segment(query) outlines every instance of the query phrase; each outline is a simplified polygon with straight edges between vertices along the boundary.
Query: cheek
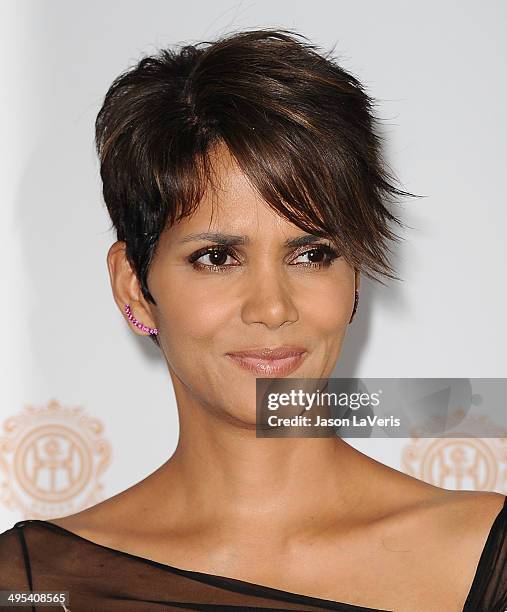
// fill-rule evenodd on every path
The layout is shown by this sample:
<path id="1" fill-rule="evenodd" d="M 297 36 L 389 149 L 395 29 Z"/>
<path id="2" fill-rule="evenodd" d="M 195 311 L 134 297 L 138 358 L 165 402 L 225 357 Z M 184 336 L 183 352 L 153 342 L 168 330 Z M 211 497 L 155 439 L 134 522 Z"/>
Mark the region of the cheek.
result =
<path id="1" fill-rule="evenodd" d="M 300 320 L 305 322 L 319 334 L 333 336 L 344 331 L 349 321 L 354 302 L 353 287 L 349 281 L 338 281 L 334 279 L 326 282 L 315 283 L 311 289 L 299 293 L 299 302 Z"/>
<path id="2" fill-rule="evenodd" d="M 164 325 L 165 335 L 171 344 L 177 343 L 178 347 L 199 343 L 209 343 L 219 334 L 221 329 L 225 328 L 231 319 L 227 301 L 223 299 L 223 292 L 212 290 L 206 283 L 190 282 L 174 283 L 174 291 L 167 287 L 157 301 L 159 305 Z"/>

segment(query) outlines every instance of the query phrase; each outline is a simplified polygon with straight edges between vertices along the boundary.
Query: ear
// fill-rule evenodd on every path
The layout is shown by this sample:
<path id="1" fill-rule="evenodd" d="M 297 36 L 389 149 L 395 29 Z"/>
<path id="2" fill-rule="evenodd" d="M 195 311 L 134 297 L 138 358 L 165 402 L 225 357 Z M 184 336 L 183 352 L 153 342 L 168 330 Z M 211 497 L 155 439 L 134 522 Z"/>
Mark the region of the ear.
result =
<path id="1" fill-rule="evenodd" d="M 147 335 L 143 331 L 134 325 L 131 325 L 125 312 L 125 304 L 129 304 L 132 313 L 134 317 L 149 327 L 156 327 L 155 323 L 148 305 L 141 291 L 139 281 L 126 256 L 126 243 L 123 241 L 116 241 L 109 249 L 107 256 L 107 263 L 112 290 L 115 301 L 123 316 L 131 328 L 137 335 Z"/>
<path id="2" fill-rule="evenodd" d="M 356 267 L 354 270 L 355 289 L 354 298 L 354 307 L 349 320 L 349 325 L 353 320 L 355 316 L 357 309 L 359 295 L 360 279 L 360 273 L 359 271 Z"/>
<path id="3" fill-rule="evenodd" d="M 360 286 L 360 282 L 361 278 L 360 271 L 358 268 L 355 268 L 355 290 L 358 291 L 359 291 Z"/>

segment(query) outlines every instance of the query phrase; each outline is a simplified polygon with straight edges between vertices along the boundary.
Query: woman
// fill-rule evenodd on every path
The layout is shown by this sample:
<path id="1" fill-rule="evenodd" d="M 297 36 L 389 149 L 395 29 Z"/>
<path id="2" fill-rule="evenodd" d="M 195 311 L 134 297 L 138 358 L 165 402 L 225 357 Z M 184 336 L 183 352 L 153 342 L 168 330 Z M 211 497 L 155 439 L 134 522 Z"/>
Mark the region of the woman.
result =
<path id="1" fill-rule="evenodd" d="M 174 387 L 180 422 L 179 440 L 174 454 L 152 474 L 125 491 L 82 512 L 48 521 L 23 520 L 0 536 L 1 589 L 69 591 L 71 612 L 95 610 L 392 610 L 408 612 L 503 610 L 507 607 L 506 497 L 493 492 L 451 491 L 419 481 L 367 457 L 337 437 L 256 437 L 255 378 L 324 378 L 331 375 L 358 302 L 360 275 L 396 278 L 388 260 L 389 242 L 397 238 L 388 223 L 402 224 L 387 206 L 407 193 L 397 188 L 383 163 L 372 111 L 372 101 L 357 80 L 293 32 L 255 29 L 146 58 L 114 81 L 97 116 L 96 133 L 105 201 L 119 239 L 109 249 L 107 261 L 115 301 L 136 334 L 150 336 L 163 353 Z"/>

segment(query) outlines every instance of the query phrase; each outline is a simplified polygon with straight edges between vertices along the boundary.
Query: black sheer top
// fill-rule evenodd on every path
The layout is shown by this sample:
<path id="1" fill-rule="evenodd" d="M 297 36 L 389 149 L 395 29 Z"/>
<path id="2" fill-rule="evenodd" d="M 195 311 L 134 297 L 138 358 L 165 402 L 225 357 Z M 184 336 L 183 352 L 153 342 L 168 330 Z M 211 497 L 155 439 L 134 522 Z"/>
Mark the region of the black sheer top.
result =
<path id="1" fill-rule="evenodd" d="M 177 610 L 198 611 L 299 610 L 312 611 L 333 610 L 345 612 L 391 612 L 307 596 L 226 577 L 181 569 L 95 543 L 48 521 L 33 519 L 18 522 L 0 535 L 0 590 L 69 591 L 68 605 L 32 606 L 21 608 L 33 611 L 106 612 L 159 612 Z M 502 508 L 496 517 L 487 536 L 466 601 L 463 612 L 505 612 L 507 608 L 507 496 Z M 11 612 L 14 608 L 0 605 L 0 609 Z"/>

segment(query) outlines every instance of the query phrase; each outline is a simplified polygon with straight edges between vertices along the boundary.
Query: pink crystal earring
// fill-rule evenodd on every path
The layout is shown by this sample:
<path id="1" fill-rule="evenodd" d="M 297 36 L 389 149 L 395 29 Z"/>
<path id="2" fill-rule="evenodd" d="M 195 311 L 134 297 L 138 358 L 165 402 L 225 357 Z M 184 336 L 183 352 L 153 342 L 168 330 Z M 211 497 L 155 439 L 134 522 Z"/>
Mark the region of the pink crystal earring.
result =
<path id="1" fill-rule="evenodd" d="M 159 331 L 157 328 L 151 328 L 143 324 L 134 317 L 131 311 L 129 304 L 125 304 L 125 312 L 130 322 L 132 323 L 143 331 L 153 335 L 157 335 Z"/>
<path id="2" fill-rule="evenodd" d="M 355 315 L 357 309 L 359 297 L 359 294 L 357 290 L 356 289 L 355 294 L 354 304 L 353 311 L 351 317 L 349 321 L 349 325 L 351 323 Z"/>

